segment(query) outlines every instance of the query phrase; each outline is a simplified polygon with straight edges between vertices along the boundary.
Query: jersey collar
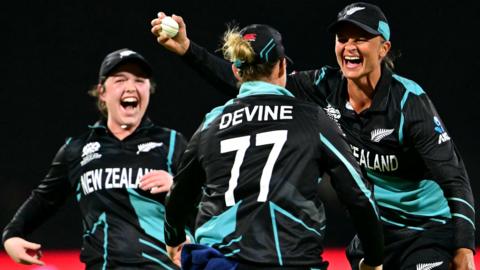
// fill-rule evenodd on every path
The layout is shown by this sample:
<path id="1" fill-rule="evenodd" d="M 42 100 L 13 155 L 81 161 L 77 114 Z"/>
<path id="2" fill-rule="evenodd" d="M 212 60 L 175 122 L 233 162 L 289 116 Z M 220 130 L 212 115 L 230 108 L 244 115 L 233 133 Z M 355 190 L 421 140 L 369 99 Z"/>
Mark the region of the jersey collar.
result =
<path id="1" fill-rule="evenodd" d="M 372 101 L 371 107 L 361 113 L 370 112 L 382 112 L 387 110 L 389 102 L 389 96 L 391 85 L 392 76 L 393 74 L 391 70 L 382 64 L 381 76 L 375 88 L 374 95 Z M 343 78 L 335 95 L 328 97 L 329 104 L 330 103 L 338 108 L 344 109 L 347 103 L 348 99 L 347 82 L 345 78 Z"/>
<path id="2" fill-rule="evenodd" d="M 376 86 L 373 98 L 371 107 L 368 109 L 371 111 L 386 111 L 388 106 L 389 100 L 389 96 L 391 86 L 392 72 L 389 68 L 387 68 L 385 64 L 382 64 L 382 74 L 379 81 Z"/>
<path id="3" fill-rule="evenodd" d="M 262 81 L 250 81 L 242 83 L 239 92 L 237 96 L 239 98 L 255 95 L 280 95 L 294 97 L 292 93 L 283 87 L 277 85 Z"/>
<path id="4" fill-rule="evenodd" d="M 95 123 L 95 124 L 87 126 L 91 129 L 97 131 L 103 131 L 107 132 L 108 130 L 107 125 L 107 121 L 103 116 L 102 118 Z M 134 133 L 141 130 L 146 129 L 148 129 L 154 126 L 153 122 L 147 117 L 145 116 L 142 120 L 139 126 L 134 132 Z"/>

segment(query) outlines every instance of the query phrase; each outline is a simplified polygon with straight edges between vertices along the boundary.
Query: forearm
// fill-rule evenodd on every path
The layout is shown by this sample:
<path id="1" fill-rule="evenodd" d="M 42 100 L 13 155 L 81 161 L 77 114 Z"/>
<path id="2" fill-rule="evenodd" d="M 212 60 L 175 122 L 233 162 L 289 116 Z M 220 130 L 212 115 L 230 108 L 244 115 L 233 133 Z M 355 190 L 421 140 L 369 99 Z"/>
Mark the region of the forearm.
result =
<path id="1" fill-rule="evenodd" d="M 49 217 L 54 213 L 57 208 L 56 206 L 47 202 L 34 192 L 30 196 L 17 211 L 13 218 L 7 225 L 4 229 L 2 236 L 2 242 L 4 242 L 8 239 L 12 237 L 19 237 L 23 238 L 29 233 L 36 229 L 40 225 Z"/>
<path id="2" fill-rule="evenodd" d="M 454 226 L 454 242 L 453 244 L 455 248 L 468 248 L 475 252 L 475 216 L 474 201 L 469 179 L 462 161 L 456 153 L 455 153 L 450 160 L 440 161 L 427 161 L 433 171 L 438 183 L 441 188 L 448 203 L 452 217 L 452 221 Z"/>
<path id="3" fill-rule="evenodd" d="M 65 159 L 65 151 L 66 145 L 64 145 L 57 153 L 50 167 L 48 174 L 41 181 L 37 188 L 33 190 L 30 196 L 17 211 L 11 221 L 4 229 L 2 237 L 3 241 L 9 238 L 16 236 L 23 237 L 34 230 L 56 211 L 64 203 L 66 199 L 71 193 L 72 189 L 68 181 L 68 171 Z"/>
<path id="4" fill-rule="evenodd" d="M 204 48 L 191 41 L 188 50 L 182 58 L 187 64 L 197 72 L 218 90 L 232 97 L 236 96 L 238 93 L 238 83 L 231 69 L 231 64 L 223 59 L 210 53 Z"/>
<path id="5" fill-rule="evenodd" d="M 197 159 L 197 151 L 199 131 L 197 131 L 192 137 L 183 156 L 179 172 L 175 177 L 173 186 L 167 196 L 165 204 L 165 226 L 164 230 L 165 236 L 165 243 L 170 246 L 175 247 L 185 241 L 185 230 L 186 225 L 192 225 L 190 221 L 192 210 L 198 201 L 198 197 L 201 192 L 201 188 L 205 180 L 205 173 Z"/>
<path id="6" fill-rule="evenodd" d="M 368 265 L 375 266 L 382 264 L 383 258 L 383 234 L 377 207 L 374 201 L 371 188 L 362 176 L 360 169 L 352 155 L 349 147 L 344 140 L 337 127 L 330 123 L 330 128 L 324 130 L 320 137 L 325 148 L 325 152 L 328 156 L 329 172 L 332 178 L 332 184 L 340 200 L 348 209 L 356 229 L 365 251 L 365 261 Z M 336 129 L 336 133 L 331 131 Z"/>

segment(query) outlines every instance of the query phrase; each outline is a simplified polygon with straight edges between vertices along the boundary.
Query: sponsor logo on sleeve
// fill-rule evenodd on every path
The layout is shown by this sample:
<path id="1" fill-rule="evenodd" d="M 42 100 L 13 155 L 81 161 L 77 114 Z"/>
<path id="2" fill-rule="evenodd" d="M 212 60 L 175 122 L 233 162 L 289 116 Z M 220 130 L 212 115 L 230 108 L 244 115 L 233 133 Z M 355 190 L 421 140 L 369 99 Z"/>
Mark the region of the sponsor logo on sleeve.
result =
<path id="1" fill-rule="evenodd" d="M 441 144 L 450 140 L 451 139 L 447 133 L 444 129 L 438 117 L 436 116 L 434 116 L 433 120 L 435 125 L 435 129 L 434 127 L 435 132 L 439 134 L 438 143 L 439 144 Z"/>

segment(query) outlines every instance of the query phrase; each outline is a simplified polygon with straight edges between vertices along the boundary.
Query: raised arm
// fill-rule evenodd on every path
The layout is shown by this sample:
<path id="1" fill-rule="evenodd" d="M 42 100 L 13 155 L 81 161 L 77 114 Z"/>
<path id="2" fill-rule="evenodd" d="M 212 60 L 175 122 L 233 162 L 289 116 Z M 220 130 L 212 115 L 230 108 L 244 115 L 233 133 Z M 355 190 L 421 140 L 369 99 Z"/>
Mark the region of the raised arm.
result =
<path id="1" fill-rule="evenodd" d="M 151 21 L 152 28 L 151 29 L 152 34 L 157 38 L 157 42 L 168 50 L 182 57 L 186 64 L 192 68 L 197 72 L 211 84 L 219 90 L 232 97 L 238 95 L 238 90 L 237 81 L 231 69 L 231 63 L 215 55 L 208 52 L 207 50 L 193 42 L 187 37 L 186 25 L 182 17 L 173 14 L 172 17 L 179 25 L 179 31 L 177 35 L 171 38 L 162 33 L 161 21 L 166 16 L 164 12 L 159 12 L 157 17 Z"/>

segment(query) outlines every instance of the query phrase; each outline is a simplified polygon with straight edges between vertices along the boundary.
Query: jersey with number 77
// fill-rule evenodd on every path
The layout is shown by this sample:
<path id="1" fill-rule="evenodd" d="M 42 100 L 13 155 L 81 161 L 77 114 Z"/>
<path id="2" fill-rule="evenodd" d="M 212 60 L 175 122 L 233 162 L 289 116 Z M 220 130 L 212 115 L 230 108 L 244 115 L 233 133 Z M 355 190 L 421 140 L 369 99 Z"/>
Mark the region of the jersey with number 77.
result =
<path id="1" fill-rule="evenodd" d="M 222 106 L 214 109 L 209 113 L 189 143 L 166 203 L 165 237 L 167 245 L 176 246 L 186 240 L 182 229 L 186 221 L 186 212 L 196 203 L 196 199 L 201 196 L 196 223 L 195 238 L 198 243 L 212 246 L 227 256 L 246 265 L 279 266 L 306 266 L 323 268 L 325 264 L 321 256 L 326 221 L 322 203 L 318 196 L 319 179 L 325 173 L 329 174 L 340 201 L 346 206 L 366 251 L 365 262 L 371 265 L 381 264 L 383 253 L 383 239 L 377 210 L 370 187 L 362 177 L 360 170 L 338 126 L 327 117 L 320 107 L 294 98 L 287 89 L 264 82 L 247 82 L 242 84 L 239 95 Z"/>

